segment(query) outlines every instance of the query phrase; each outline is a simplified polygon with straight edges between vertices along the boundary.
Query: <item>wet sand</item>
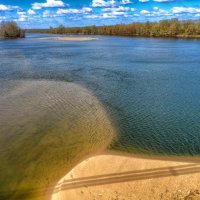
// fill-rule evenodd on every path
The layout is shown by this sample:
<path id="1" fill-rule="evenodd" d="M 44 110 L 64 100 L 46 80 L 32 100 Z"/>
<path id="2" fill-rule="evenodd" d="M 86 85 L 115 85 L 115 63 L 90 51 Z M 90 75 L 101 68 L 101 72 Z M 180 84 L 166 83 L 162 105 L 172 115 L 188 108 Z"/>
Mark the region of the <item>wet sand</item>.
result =
<path id="1" fill-rule="evenodd" d="M 151 159 L 117 155 L 98 155 L 85 160 L 75 167 L 58 182 L 54 189 L 51 200 L 97 200 L 123 200 L 150 200 L 156 199 L 168 200 L 177 199 L 195 200 L 200 199 L 200 164 L 195 158 L 193 162 Z"/>

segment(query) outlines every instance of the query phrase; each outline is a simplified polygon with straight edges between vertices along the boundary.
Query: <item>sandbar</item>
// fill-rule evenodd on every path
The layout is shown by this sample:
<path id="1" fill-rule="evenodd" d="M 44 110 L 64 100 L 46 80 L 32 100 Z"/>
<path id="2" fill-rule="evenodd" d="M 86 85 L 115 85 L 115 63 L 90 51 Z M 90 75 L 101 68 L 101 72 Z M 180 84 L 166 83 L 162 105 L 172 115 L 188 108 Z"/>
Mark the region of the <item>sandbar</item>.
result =
<path id="1" fill-rule="evenodd" d="M 97 40 L 97 38 L 89 37 L 46 37 L 44 38 L 37 38 L 40 40 L 55 40 L 70 41 L 88 41 Z"/>

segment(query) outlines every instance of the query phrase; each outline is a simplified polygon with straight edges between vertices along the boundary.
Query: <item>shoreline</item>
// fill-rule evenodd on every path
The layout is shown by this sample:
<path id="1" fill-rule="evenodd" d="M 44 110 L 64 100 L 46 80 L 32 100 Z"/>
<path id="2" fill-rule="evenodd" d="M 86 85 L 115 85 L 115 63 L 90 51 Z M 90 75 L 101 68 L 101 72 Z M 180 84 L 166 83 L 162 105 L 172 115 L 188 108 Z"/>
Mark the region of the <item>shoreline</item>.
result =
<path id="1" fill-rule="evenodd" d="M 176 155 L 158 154 L 153 154 L 135 153 L 129 153 L 125 151 L 115 150 L 110 149 L 105 151 L 100 155 L 107 155 L 120 156 L 124 156 L 130 158 L 135 158 L 151 160 L 165 161 L 184 162 L 200 163 L 200 155 L 193 155 L 195 156 L 189 155 Z"/>
<path id="2" fill-rule="evenodd" d="M 174 157 L 148 156 L 115 153 L 110 151 L 99 153 L 83 160 L 68 172 L 65 176 L 60 179 L 54 187 L 54 191 L 48 199 L 55 200 L 67 199 L 70 200 L 74 199 L 78 200 L 91 199 L 106 199 L 111 200 L 114 196 L 116 199 L 116 193 L 121 194 L 119 199 L 129 199 L 129 195 L 133 199 L 158 199 L 158 196 L 166 190 L 170 191 L 168 195 L 177 195 L 178 191 L 182 191 L 181 195 L 185 198 L 191 191 L 199 189 L 200 192 L 200 184 L 198 180 L 200 179 L 200 161 L 198 156 L 192 158 L 186 157 L 179 157 L 178 159 Z M 150 191 L 144 196 L 140 196 L 144 189 Z M 158 188 L 158 191 L 151 192 L 152 188 Z M 182 185 L 183 181 L 185 185 Z M 168 198 L 161 198 L 166 199 Z"/>

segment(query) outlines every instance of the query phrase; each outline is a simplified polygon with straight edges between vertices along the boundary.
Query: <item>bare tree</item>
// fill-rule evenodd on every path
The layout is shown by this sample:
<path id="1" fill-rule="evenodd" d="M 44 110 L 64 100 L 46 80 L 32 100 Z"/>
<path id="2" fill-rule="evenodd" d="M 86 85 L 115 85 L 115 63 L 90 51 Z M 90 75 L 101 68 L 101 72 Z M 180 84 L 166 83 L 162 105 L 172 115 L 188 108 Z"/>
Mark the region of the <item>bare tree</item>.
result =
<path id="1" fill-rule="evenodd" d="M 5 38 L 21 38 L 25 37 L 25 31 L 20 28 L 17 24 L 16 22 L 1 22 L 0 27 L 0 37 Z"/>

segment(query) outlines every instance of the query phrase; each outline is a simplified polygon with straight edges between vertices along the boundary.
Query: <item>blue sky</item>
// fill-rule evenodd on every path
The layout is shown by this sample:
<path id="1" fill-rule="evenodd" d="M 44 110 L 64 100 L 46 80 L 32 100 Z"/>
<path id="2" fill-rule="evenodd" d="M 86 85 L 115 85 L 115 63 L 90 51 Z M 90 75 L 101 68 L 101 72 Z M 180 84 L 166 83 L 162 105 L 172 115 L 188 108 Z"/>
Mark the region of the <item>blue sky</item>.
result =
<path id="1" fill-rule="evenodd" d="M 200 0 L 81 0 L 12 0 L 0 0 L 0 21 L 14 20 L 21 26 L 24 28 L 39 28 L 54 27 L 62 24 L 66 26 L 75 26 L 98 25 L 108 25 L 112 24 L 150 21 L 157 21 L 163 19 L 177 18 L 182 20 L 189 19 L 200 19 Z"/>

